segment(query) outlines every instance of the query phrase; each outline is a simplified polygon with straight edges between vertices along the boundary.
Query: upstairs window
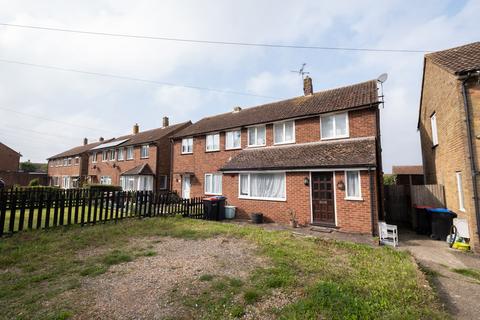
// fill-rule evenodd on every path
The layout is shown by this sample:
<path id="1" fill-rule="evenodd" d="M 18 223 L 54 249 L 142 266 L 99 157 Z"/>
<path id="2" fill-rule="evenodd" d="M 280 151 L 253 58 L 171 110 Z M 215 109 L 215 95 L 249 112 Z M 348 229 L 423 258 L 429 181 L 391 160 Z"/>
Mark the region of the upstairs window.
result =
<path id="1" fill-rule="evenodd" d="M 348 127 L 348 113 L 342 113 L 338 114 L 324 116 L 321 117 L 321 139 L 330 139 L 345 138 L 349 136 Z"/>
<path id="2" fill-rule="evenodd" d="M 186 139 L 182 139 L 182 154 L 189 154 L 193 153 L 193 138 L 184 138 Z"/>
<path id="3" fill-rule="evenodd" d="M 346 171 L 345 175 L 346 185 L 346 199 L 351 200 L 361 200 L 361 192 L 360 175 L 360 171 Z"/>
<path id="4" fill-rule="evenodd" d="M 222 174 L 205 174 L 205 194 L 220 195 L 222 194 Z"/>
<path id="5" fill-rule="evenodd" d="M 285 121 L 287 122 L 278 123 L 274 124 L 274 143 L 277 144 L 295 143 L 295 138 L 294 121 Z"/>
<path id="6" fill-rule="evenodd" d="M 241 148 L 241 131 L 239 130 L 234 130 L 236 131 L 232 131 L 226 132 L 225 148 L 226 150 L 233 149 L 237 149 Z"/>
<path id="7" fill-rule="evenodd" d="M 261 126 L 253 127 L 248 128 L 248 147 L 265 146 L 266 144 L 266 129 L 265 125 Z"/>
<path id="8" fill-rule="evenodd" d="M 141 148 L 141 158 L 148 158 L 149 156 L 149 145 L 142 145 Z"/>
<path id="9" fill-rule="evenodd" d="M 80 159 L 78 156 L 74 158 L 74 163 L 75 165 L 79 165 L 80 161 Z"/>
<path id="10" fill-rule="evenodd" d="M 103 150 L 102 153 L 102 161 L 107 161 L 108 159 L 108 157 L 107 150 Z"/>
<path id="11" fill-rule="evenodd" d="M 131 160 L 134 159 L 134 150 L 133 146 L 129 146 L 131 147 L 127 147 L 127 157 L 126 155 L 127 160 Z"/>
<path id="12" fill-rule="evenodd" d="M 68 164 L 68 159 L 66 158 L 64 158 L 63 162 L 63 166 L 67 166 Z"/>
<path id="13" fill-rule="evenodd" d="M 115 159 L 115 149 L 111 149 L 109 152 L 109 159 L 110 161 L 114 161 Z"/>
<path id="14" fill-rule="evenodd" d="M 430 116 L 431 125 L 432 143 L 433 146 L 437 146 L 438 144 L 438 137 L 437 126 L 436 117 L 436 113 L 433 113 L 431 117 Z"/>
<path id="15" fill-rule="evenodd" d="M 97 161 L 97 154 L 95 151 L 92 155 L 92 163 L 96 163 Z"/>
<path id="16" fill-rule="evenodd" d="M 210 134 L 206 136 L 206 150 L 207 152 L 212 151 L 216 151 L 220 150 L 220 134 L 218 133 L 214 134 Z"/>
<path id="17" fill-rule="evenodd" d="M 119 148 L 117 152 L 117 160 L 119 161 L 123 161 L 124 159 L 124 148 Z"/>

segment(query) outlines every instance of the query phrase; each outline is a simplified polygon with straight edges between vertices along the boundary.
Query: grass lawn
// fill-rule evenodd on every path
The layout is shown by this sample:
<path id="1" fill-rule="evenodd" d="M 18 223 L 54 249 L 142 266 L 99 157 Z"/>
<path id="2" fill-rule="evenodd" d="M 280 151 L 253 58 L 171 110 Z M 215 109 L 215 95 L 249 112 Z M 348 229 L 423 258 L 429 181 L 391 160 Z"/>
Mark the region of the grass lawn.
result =
<path id="1" fill-rule="evenodd" d="M 385 248 L 374 248 L 363 245 L 310 238 L 297 237 L 288 232 L 268 231 L 253 226 L 241 227 L 237 225 L 174 217 L 139 220 L 134 219 L 82 228 L 77 226 L 19 233 L 11 237 L 0 240 L 0 319 L 64 319 L 80 313 L 85 306 L 79 298 L 68 294 L 79 288 L 86 279 L 100 279 L 110 267 L 138 259 L 154 259 L 159 252 L 154 252 L 147 246 L 131 246 L 131 239 L 174 237 L 194 241 L 220 236 L 235 239 L 243 239 L 259 248 L 255 253 L 269 261 L 267 265 L 255 268 L 244 281 L 233 278 L 220 278 L 213 274 L 202 274 L 198 280 L 205 286 L 201 295 L 181 295 L 183 307 L 192 309 L 196 318 L 219 319 L 241 317 L 248 308 L 268 299 L 278 291 L 297 298 L 280 308 L 273 308 L 269 311 L 272 318 L 291 319 L 442 319 L 450 317 L 439 308 L 434 294 L 426 284 L 424 277 L 407 253 Z M 80 257 L 78 253 L 90 250 L 91 254 Z"/>

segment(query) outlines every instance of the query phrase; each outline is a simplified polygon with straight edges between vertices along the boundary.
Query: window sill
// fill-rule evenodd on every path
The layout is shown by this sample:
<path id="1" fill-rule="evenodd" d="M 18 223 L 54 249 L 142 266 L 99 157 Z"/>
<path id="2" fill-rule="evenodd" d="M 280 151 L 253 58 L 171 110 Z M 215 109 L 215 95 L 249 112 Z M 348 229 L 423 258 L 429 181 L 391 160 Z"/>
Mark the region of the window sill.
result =
<path id="1" fill-rule="evenodd" d="M 348 201 L 364 201 L 363 197 L 345 197 L 344 199 Z"/>
<path id="2" fill-rule="evenodd" d="M 204 193 L 205 196 L 220 196 L 223 194 L 221 193 Z"/>
<path id="3" fill-rule="evenodd" d="M 243 148 L 239 147 L 235 147 L 237 148 L 225 148 L 225 151 L 237 150 L 241 150 Z"/>
<path id="4" fill-rule="evenodd" d="M 219 152 L 220 150 L 221 149 L 218 149 L 214 150 L 205 150 L 206 153 Z"/>
<path id="5" fill-rule="evenodd" d="M 255 148 L 266 147 L 266 144 L 262 144 L 264 145 L 248 145 L 248 148 Z"/>
<path id="6" fill-rule="evenodd" d="M 131 159 L 127 159 L 127 161 L 131 161 L 135 159 L 132 158 Z"/>
<path id="7" fill-rule="evenodd" d="M 254 200 L 267 201 L 282 202 L 286 202 L 286 198 L 271 198 L 253 197 L 243 196 L 239 196 L 238 199 L 249 200 Z"/>
<path id="8" fill-rule="evenodd" d="M 149 157 L 140 157 L 140 159 L 149 159 Z"/>
<path id="9" fill-rule="evenodd" d="M 297 143 L 294 141 L 290 141 L 288 142 L 284 142 L 274 143 L 274 145 L 282 145 L 293 144 Z"/>
<path id="10" fill-rule="evenodd" d="M 322 138 L 322 136 L 320 140 L 323 141 L 334 140 L 347 139 L 349 138 L 348 134 L 347 136 L 342 136 L 327 138 Z"/>
<path id="11" fill-rule="evenodd" d="M 189 155 L 194 153 L 192 152 L 183 152 L 180 154 L 185 155 Z"/>

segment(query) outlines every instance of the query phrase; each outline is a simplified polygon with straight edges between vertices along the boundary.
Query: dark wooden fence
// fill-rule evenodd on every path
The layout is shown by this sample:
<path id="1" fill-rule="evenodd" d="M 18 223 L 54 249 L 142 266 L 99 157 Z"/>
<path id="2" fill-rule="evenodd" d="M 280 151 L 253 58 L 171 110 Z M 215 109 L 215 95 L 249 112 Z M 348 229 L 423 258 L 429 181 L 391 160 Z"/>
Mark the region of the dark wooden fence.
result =
<path id="1" fill-rule="evenodd" d="M 120 191 L 104 191 L 80 189 L 60 190 L 40 190 L 6 190 L 0 191 L 0 236 L 28 229 L 45 229 L 64 225 L 79 224 L 83 225 L 88 224 L 104 223 L 111 220 L 115 221 L 127 218 L 138 218 L 177 215 L 198 219 L 204 219 L 204 206 L 201 198 L 183 199 L 173 192 L 163 193 L 155 193 L 147 191 L 132 192 Z"/>

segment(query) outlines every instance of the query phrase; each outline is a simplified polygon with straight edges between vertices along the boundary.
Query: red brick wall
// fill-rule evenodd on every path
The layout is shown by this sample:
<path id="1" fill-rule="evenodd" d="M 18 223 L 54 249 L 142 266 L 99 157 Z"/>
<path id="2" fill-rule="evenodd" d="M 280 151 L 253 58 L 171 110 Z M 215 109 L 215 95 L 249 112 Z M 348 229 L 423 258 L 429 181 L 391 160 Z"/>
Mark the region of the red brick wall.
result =
<path id="1" fill-rule="evenodd" d="M 223 174 L 222 188 L 223 194 L 227 197 L 230 204 L 237 206 L 239 216 L 246 218 L 251 212 L 263 212 L 268 220 L 283 223 L 289 222 L 288 209 L 294 209 L 301 224 L 307 224 L 311 222 L 310 188 L 304 185 L 304 178 L 309 176 L 309 172 L 288 172 L 287 177 L 287 201 L 273 201 L 242 199 L 238 199 L 238 174 Z M 225 132 L 220 132 L 220 151 L 212 152 L 205 152 L 205 135 L 194 137 L 193 148 L 193 154 L 181 155 L 181 139 L 176 139 L 173 146 L 173 177 L 172 188 L 181 193 L 181 172 L 193 172 L 195 176 L 191 177 L 191 188 L 190 193 L 191 197 L 199 197 L 204 195 L 204 173 L 215 173 L 232 157 L 242 150 L 225 150 Z M 363 201 L 345 201 L 343 194 L 339 194 L 337 201 L 337 223 L 339 228 L 346 231 L 365 233 L 371 233 L 371 219 L 369 181 L 368 173 L 364 171 L 361 176 Z M 376 112 L 374 108 L 349 112 L 349 121 L 350 137 L 376 136 Z M 295 120 L 295 127 L 296 143 L 302 143 L 320 141 L 320 120 L 319 116 Z M 267 129 L 267 146 L 273 146 L 273 124 L 268 124 Z M 242 149 L 247 147 L 247 128 L 242 128 L 242 139 L 241 143 Z M 338 178 L 343 177 L 343 171 L 336 174 Z M 376 199 L 374 199 L 376 214 L 378 210 Z M 377 190 L 375 185 L 373 190 Z"/>
<path id="2" fill-rule="evenodd" d="M 20 155 L 16 152 L 12 150 L 4 145 L 0 143 L 0 170 L 7 171 L 18 171 L 19 167 Z"/>
<path id="3" fill-rule="evenodd" d="M 48 165 L 47 173 L 49 182 L 48 183 L 53 186 L 53 177 L 72 176 L 79 177 L 83 177 L 81 181 L 85 179 L 85 175 L 84 171 L 87 165 L 87 158 L 88 156 L 84 154 L 80 158 L 79 164 L 75 166 L 75 157 L 71 157 L 72 159 L 72 164 L 69 166 L 63 166 L 63 158 L 59 159 L 62 166 L 55 166 L 57 159 L 53 159 L 49 160 Z M 63 181 L 59 177 L 59 186 L 62 186 Z"/>

